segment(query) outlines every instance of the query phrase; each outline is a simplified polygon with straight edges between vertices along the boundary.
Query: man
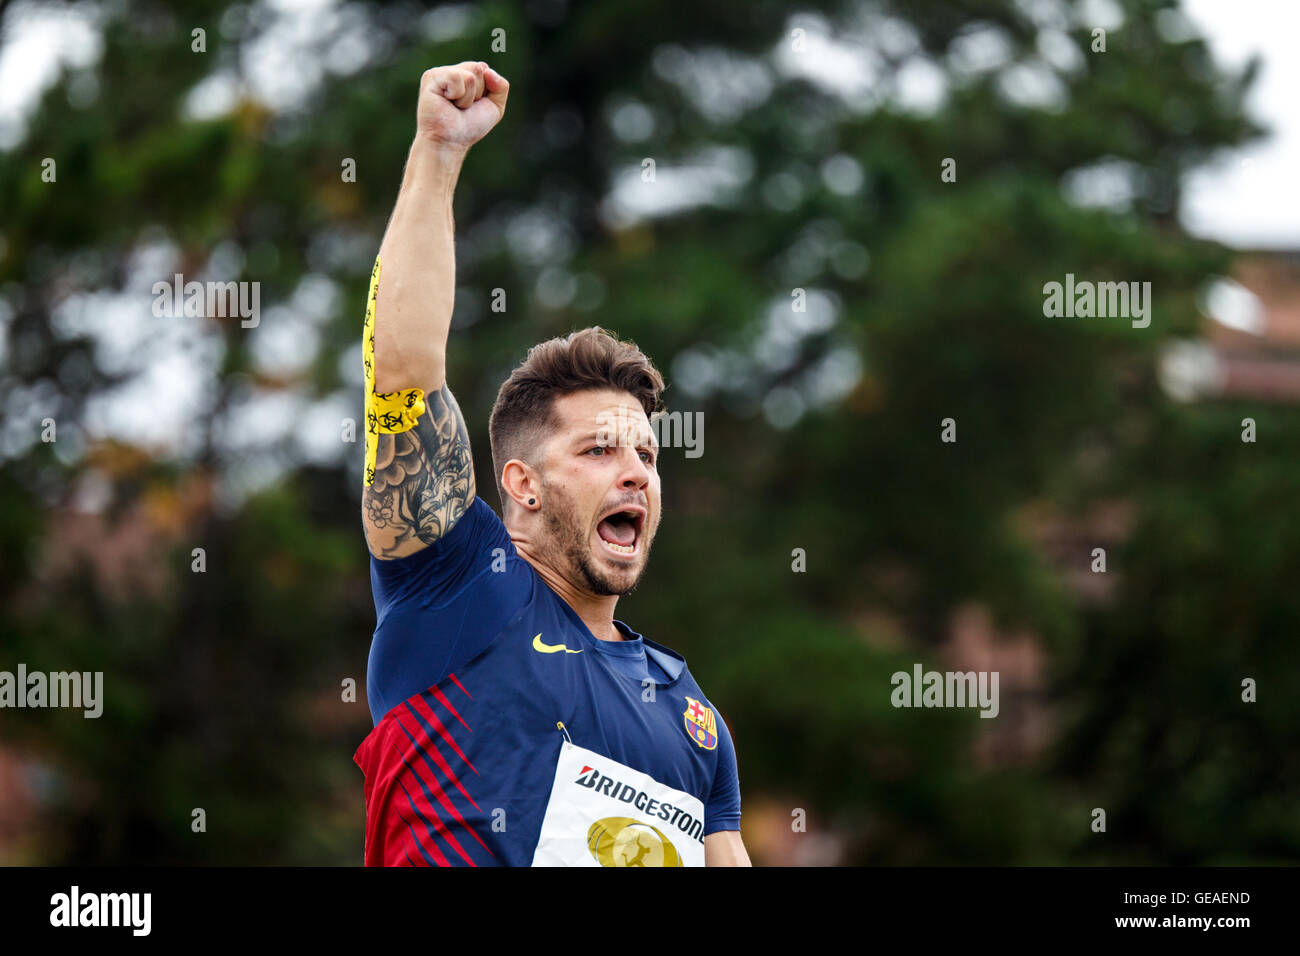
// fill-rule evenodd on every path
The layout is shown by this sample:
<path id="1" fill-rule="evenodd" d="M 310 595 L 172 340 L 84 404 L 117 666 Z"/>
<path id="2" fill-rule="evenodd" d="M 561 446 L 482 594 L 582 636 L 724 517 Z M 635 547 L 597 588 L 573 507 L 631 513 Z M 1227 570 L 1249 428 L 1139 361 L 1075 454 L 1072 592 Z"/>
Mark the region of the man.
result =
<path id="1" fill-rule="evenodd" d="M 354 757 L 365 775 L 367 865 L 750 865 L 739 833 L 740 801 L 734 748 L 727 728 L 677 653 L 643 637 L 613 617 L 618 597 L 633 590 L 644 569 L 660 518 L 659 452 L 650 425 L 664 381 L 637 347 L 596 327 L 536 345 L 501 388 L 490 419 L 490 442 L 504 522 L 478 497 L 464 418 L 445 382 L 445 353 L 455 285 L 452 196 L 464 156 L 504 115 L 509 83 L 481 61 L 429 69 L 421 79 L 415 136 L 396 205 L 372 273 L 364 338 L 367 434 L 363 515 L 377 615 L 366 683 L 375 726 Z"/>

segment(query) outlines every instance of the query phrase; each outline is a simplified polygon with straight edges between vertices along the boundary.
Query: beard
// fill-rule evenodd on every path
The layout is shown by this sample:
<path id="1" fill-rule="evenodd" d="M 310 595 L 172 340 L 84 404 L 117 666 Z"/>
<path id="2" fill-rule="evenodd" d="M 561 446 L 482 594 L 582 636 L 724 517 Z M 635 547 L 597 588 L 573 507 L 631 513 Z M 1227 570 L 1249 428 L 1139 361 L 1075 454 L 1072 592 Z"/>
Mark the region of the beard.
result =
<path id="1" fill-rule="evenodd" d="M 634 591 L 646 567 L 654 529 L 644 527 L 638 541 L 641 552 L 639 566 L 611 572 L 600 567 L 595 558 L 589 535 L 584 534 L 585 521 L 580 518 L 573 500 L 548 483 L 543 476 L 544 501 L 542 512 L 547 531 L 547 550 L 553 566 L 560 568 L 566 567 L 576 573 L 589 591 L 600 596 L 626 596 Z"/>

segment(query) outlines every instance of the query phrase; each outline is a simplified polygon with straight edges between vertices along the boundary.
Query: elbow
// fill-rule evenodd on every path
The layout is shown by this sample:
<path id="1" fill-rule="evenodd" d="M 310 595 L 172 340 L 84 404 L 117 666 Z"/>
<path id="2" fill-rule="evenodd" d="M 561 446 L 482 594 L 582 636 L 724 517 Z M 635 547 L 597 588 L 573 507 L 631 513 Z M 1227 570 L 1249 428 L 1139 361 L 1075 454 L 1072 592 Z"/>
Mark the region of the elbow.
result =
<path id="1" fill-rule="evenodd" d="M 391 343 L 386 344 L 377 338 L 374 359 L 374 388 L 377 393 L 387 394 L 415 387 L 421 388 L 426 394 L 439 390 L 444 383 L 445 367 L 445 358 L 441 350 L 430 347 L 398 347 Z"/>

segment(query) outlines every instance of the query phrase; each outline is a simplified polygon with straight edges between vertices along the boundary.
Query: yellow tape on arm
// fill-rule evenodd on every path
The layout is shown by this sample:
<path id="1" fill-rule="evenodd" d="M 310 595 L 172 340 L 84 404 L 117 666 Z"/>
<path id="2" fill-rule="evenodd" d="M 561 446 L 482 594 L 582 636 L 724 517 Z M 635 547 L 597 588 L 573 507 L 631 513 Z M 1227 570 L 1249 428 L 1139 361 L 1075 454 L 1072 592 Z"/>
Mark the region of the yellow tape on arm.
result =
<path id="1" fill-rule="evenodd" d="M 375 392 L 374 353 L 374 319 L 381 265 L 378 255 L 373 268 L 369 290 L 363 337 L 363 360 L 365 375 L 365 448 L 366 456 L 364 480 L 366 486 L 371 486 L 375 477 L 378 437 L 382 433 L 399 433 L 412 429 L 425 411 L 424 392 L 419 387 L 388 393 Z"/>

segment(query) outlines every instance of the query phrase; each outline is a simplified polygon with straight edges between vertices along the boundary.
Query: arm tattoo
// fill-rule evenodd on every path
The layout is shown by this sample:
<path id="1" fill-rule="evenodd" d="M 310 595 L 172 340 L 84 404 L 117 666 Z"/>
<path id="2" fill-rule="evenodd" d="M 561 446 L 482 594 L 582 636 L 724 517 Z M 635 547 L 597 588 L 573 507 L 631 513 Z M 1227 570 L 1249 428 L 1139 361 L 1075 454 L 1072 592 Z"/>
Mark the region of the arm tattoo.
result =
<path id="1" fill-rule="evenodd" d="M 426 411 L 411 430 L 394 434 L 379 434 L 374 481 L 363 492 L 363 510 L 367 535 L 374 556 L 388 560 L 414 553 L 448 533 L 469 507 L 475 493 L 475 479 L 466 425 L 460 409 L 446 385 L 440 391 L 426 396 Z"/>

